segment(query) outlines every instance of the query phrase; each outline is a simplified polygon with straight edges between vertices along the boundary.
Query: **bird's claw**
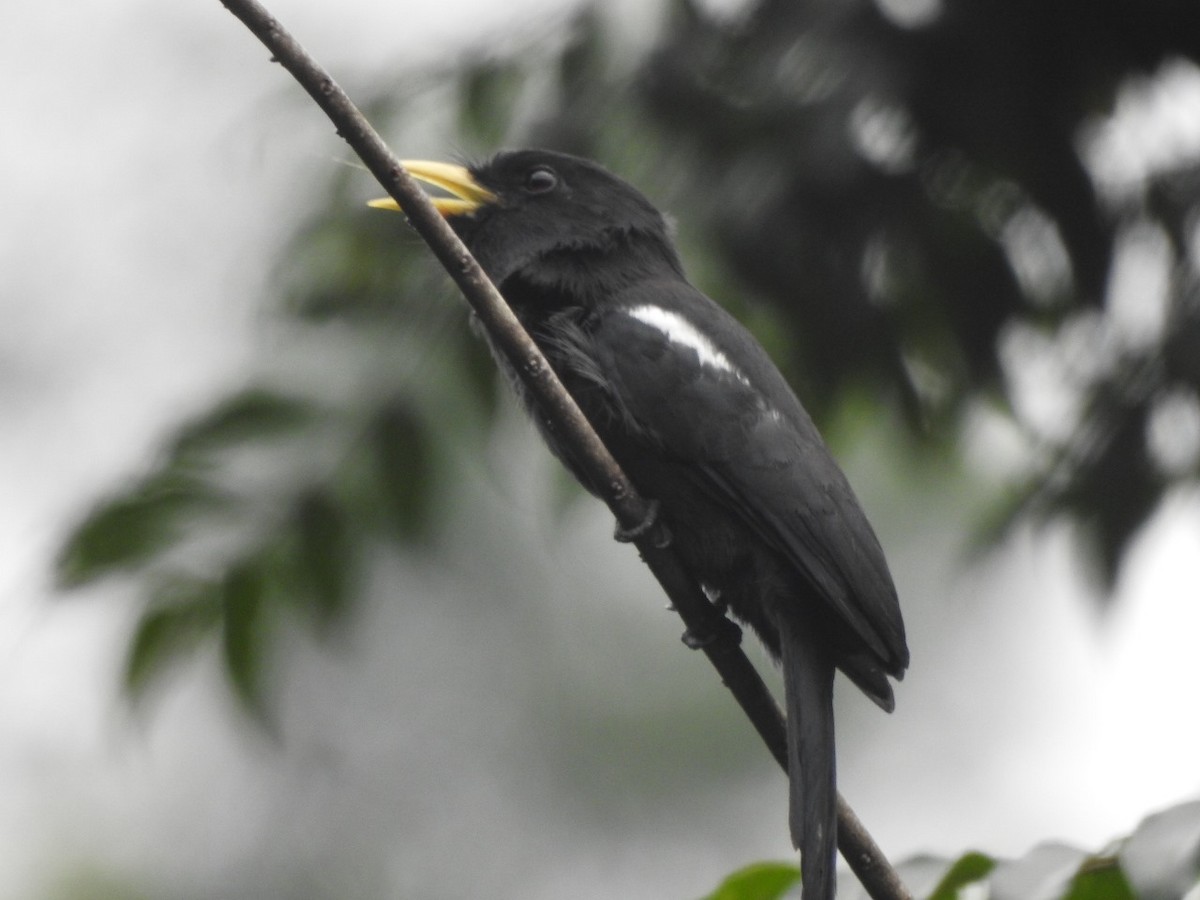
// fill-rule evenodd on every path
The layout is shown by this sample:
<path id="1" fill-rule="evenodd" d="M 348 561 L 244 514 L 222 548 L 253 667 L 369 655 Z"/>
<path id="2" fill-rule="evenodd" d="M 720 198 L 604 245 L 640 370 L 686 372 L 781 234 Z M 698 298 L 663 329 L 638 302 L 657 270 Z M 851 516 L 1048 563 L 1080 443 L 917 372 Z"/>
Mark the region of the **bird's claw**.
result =
<path id="1" fill-rule="evenodd" d="M 625 543 L 631 543 L 647 535 L 657 528 L 658 533 L 654 545 L 659 548 L 664 548 L 671 543 L 671 535 L 665 524 L 659 520 L 660 503 L 652 499 L 647 501 L 646 513 L 642 521 L 631 527 L 625 527 L 619 521 L 614 530 L 614 540 Z"/>
<path id="2" fill-rule="evenodd" d="M 712 643 L 715 639 L 715 635 L 709 635 L 705 637 L 700 637 L 696 635 L 690 630 L 685 630 L 681 636 L 682 643 L 688 648 L 694 650 L 702 649 Z"/>
<path id="3" fill-rule="evenodd" d="M 694 650 L 703 649 L 721 640 L 728 640 L 733 645 L 740 644 L 742 632 L 741 628 L 735 623 L 726 618 L 722 618 L 709 633 L 701 636 L 688 629 L 681 636 L 681 640 L 686 647 Z"/>

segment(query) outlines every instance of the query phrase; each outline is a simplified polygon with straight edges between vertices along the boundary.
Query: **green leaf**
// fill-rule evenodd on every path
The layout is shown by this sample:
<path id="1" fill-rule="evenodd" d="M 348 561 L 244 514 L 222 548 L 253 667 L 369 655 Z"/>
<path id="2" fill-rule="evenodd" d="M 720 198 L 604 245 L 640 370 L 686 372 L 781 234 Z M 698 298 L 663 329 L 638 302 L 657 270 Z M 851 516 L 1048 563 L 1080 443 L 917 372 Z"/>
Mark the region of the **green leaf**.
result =
<path id="1" fill-rule="evenodd" d="M 179 429 L 173 442 L 171 453 L 174 458 L 183 458 L 206 454 L 252 440 L 263 440 L 288 435 L 311 423 L 315 417 L 315 407 L 308 401 L 286 396 L 262 388 L 250 388 L 225 400 L 209 413 Z"/>
<path id="2" fill-rule="evenodd" d="M 799 881 L 801 871 L 794 864 L 777 862 L 762 862 L 749 865 L 729 875 L 716 890 L 704 900 L 776 900 L 781 897 Z"/>
<path id="3" fill-rule="evenodd" d="M 223 612 L 223 650 L 226 670 L 236 694 L 248 710 L 261 717 L 265 709 L 262 691 L 262 677 L 268 628 L 265 617 L 268 581 L 260 559 L 253 558 L 235 564 L 227 573 L 220 589 Z"/>
<path id="4" fill-rule="evenodd" d="M 320 624 L 326 626 L 346 612 L 353 592 L 351 582 L 355 541 L 343 512 L 325 491 L 314 490 L 303 496 L 297 505 L 295 517 L 298 539 L 298 566 L 304 594 L 312 600 Z"/>
<path id="5" fill-rule="evenodd" d="M 1115 857 L 1097 857 L 1088 860 L 1082 865 L 1079 872 L 1072 881 L 1064 900 L 1137 900 Z"/>
<path id="6" fill-rule="evenodd" d="M 972 851 L 967 853 L 955 861 L 929 896 L 928 900 L 957 900 L 960 889 L 983 878 L 992 871 L 996 864 L 994 859 L 984 854 Z"/>
<path id="7" fill-rule="evenodd" d="M 179 539 L 184 521 L 200 512 L 216 509 L 226 505 L 229 499 L 206 482 L 172 468 L 150 476 L 127 493 L 101 504 L 89 514 L 68 538 L 57 561 L 58 578 L 64 586 L 75 586 L 90 582 L 115 571 L 138 568 Z"/>
<path id="8" fill-rule="evenodd" d="M 485 342 L 479 339 L 470 329 L 463 327 L 455 330 L 453 339 L 458 368 L 465 377 L 466 386 L 471 400 L 479 410 L 484 424 L 489 425 L 494 423 L 502 395 L 498 368 Z"/>
<path id="9" fill-rule="evenodd" d="M 203 639 L 215 631 L 220 621 L 221 605 L 219 587 L 211 582 L 185 577 L 177 577 L 156 591 L 152 607 L 143 614 L 138 623 L 128 649 L 123 680 L 127 694 L 135 701 L 144 696 L 148 687 L 172 665 L 177 663 Z"/>
<path id="10" fill-rule="evenodd" d="M 390 405 L 378 416 L 373 434 L 373 444 L 377 455 L 382 485 L 393 523 L 402 540 L 415 540 L 427 536 L 432 519 L 434 463 L 431 441 L 424 422 L 414 410 L 398 402 Z"/>

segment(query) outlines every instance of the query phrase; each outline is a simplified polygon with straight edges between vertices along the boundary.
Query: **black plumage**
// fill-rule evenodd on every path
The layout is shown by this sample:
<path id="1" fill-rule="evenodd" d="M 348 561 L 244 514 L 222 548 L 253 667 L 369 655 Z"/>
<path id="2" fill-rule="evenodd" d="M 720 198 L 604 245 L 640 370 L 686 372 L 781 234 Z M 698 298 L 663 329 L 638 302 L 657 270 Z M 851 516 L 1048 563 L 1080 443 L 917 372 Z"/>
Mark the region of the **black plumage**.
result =
<path id="1" fill-rule="evenodd" d="M 634 188 L 590 161 L 546 151 L 505 152 L 471 168 L 410 162 L 412 173 L 457 195 L 436 203 L 500 289 L 621 466 L 643 495 L 658 500 L 678 553 L 702 584 L 757 633 L 783 667 L 787 705 L 792 839 L 802 854 L 804 900 L 833 897 L 836 829 L 832 693 L 834 670 L 839 669 L 886 711 L 894 706 L 889 676 L 901 678 L 909 659 L 898 601 L 881 548 L 852 491 L 804 409 L 760 345 L 737 321 L 687 281 L 662 215 Z M 551 448 L 582 481 L 579 469 L 535 408 L 530 410 Z"/>

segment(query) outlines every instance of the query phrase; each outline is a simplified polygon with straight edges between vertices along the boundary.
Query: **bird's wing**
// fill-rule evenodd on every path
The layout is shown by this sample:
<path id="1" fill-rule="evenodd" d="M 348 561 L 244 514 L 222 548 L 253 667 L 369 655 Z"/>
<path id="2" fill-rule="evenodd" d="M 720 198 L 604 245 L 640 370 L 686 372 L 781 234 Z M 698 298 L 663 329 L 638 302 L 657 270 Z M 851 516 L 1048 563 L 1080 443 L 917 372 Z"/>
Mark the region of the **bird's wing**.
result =
<path id="1" fill-rule="evenodd" d="M 748 524 L 763 540 L 784 554 L 889 671 L 898 675 L 908 663 L 899 603 L 879 544 L 849 485 L 793 393 L 757 342 L 716 304 L 684 282 L 659 282 L 639 287 L 598 319 L 590 334 L 591 353 L 632 428 L 664 454 L 694 468 L 699 486 Z"/>

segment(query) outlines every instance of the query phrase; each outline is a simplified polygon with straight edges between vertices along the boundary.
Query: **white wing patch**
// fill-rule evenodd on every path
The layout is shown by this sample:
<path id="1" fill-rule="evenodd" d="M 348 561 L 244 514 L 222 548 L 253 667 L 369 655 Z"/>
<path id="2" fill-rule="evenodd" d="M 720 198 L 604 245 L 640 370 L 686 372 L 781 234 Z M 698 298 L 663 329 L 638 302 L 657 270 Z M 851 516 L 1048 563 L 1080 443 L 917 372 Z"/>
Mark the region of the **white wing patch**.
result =
<path id="1" fill-rule="evenodd" d="M 683 316 L 676 312 L 652 305 L 641 305 L 628 309 L 628 315 L 658 330 L 673 344 L 690 349 L 695 352 L 701 365 L 730 374 L 743 383 L 749 385 L 749 379 L 714 345 L 712 341 Z"/>

